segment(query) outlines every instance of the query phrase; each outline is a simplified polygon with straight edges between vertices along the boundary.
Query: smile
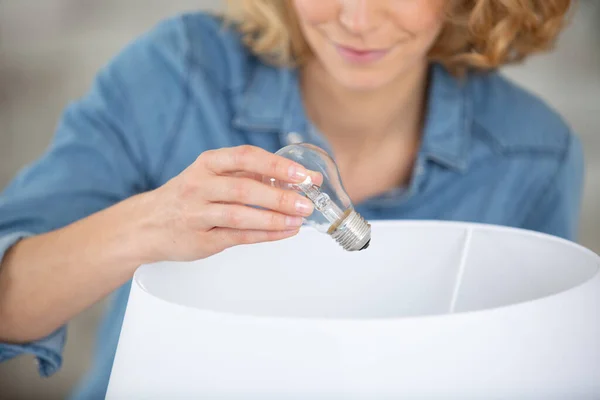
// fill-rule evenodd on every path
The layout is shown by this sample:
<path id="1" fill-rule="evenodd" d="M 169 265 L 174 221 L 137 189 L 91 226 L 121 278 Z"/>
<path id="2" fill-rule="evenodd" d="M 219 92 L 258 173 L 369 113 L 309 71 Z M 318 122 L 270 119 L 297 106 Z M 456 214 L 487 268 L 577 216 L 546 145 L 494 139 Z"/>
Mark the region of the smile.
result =
<path id="1" fill-rule="evenodd" d="M 379 60 L 389 53 L 389 49 L 381 50 L 368 50 L 356 49 L 342 46 L 334 44 L 335 49 L 342 57 L 346 61 L 350 63 L 357 64 L 364 64 L 371 63 L 375 62 Z"/>

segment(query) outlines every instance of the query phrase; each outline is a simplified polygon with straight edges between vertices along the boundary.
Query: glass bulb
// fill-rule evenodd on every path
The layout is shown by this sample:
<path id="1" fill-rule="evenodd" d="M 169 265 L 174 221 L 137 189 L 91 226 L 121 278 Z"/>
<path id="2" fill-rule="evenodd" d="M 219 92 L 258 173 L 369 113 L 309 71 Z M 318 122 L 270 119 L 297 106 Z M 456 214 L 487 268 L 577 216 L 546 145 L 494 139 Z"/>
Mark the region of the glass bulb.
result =
<path id="1" fill-rule="evenodd" d="M 279 181 L 271 178 L 267 181 L 273 186 L 296 191 L 302 194 L 311 200 L 315 206 L 315 210 L 311 216 L 306 219 L 309 224 L 318 230 L 331 236 L 346 250 L 351 251 L 364 250 L 369 246 L 371 237 L 371 226 L 362 216 L 355 211 L 350 199 L 343 186 L 337 166 L 331 157 L 322 148 L 306 143 L 287 145 L 275 153 L 300 164 L 309 170 L 320 173 L 322 177 L 322 182 L 314 182 L 310 175 L 303 183 L 295 184 Z"/>

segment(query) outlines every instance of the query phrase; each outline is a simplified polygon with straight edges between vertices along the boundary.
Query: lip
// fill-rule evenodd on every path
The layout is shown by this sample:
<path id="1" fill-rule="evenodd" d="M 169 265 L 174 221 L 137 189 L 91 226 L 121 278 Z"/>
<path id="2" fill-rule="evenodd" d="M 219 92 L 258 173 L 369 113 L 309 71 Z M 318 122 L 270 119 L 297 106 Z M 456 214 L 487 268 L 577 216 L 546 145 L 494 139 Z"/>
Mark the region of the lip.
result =
<path id="1" fill-rule="evenodd" d="M 345 61 L 355 64 L 366 64 L 375 62 L 379 60 L 385 56 L 389 51 L 388 49 L 384 50 L 364 50 L 352 48 L 334 44 L 337 51 L 342 57 Z"/>

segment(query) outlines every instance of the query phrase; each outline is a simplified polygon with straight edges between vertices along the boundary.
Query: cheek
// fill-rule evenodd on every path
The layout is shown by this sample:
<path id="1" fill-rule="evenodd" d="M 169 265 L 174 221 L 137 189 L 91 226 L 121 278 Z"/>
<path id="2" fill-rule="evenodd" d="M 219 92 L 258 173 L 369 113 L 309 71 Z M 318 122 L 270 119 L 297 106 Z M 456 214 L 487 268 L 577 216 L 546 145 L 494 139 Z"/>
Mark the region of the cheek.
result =
<path id="1" fill-rule="evenodd" d="M 392 7 L 390 11 L 398 27 L 411 33 L 416 36 L 423 34 L 427 35 L 429 33 L 434 34 L 440 29 L 443 24 L 444 18 L 444 11 L 447 0 L 391 0 Z"/>
<path id="2" fill-rule="evenodd" d="M 339 0 L 293 0 L 294 6 L 297 16 L 301 23 L 308 25 L 315 25 L 322 24 L 336 20 L 339 10 L 340 4 Z M 286 0 L 277 0 L 281 2 Z"/>

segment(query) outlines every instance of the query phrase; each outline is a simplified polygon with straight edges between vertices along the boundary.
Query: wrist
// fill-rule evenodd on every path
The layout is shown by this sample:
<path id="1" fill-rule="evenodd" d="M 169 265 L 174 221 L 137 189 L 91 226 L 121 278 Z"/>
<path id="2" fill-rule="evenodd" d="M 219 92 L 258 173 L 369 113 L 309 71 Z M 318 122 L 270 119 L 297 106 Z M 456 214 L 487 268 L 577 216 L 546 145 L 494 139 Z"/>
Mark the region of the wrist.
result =
<path id="1" fill-rule="evenodd" d="M 112 225 L 115 229 L 110 236 L 116 250 L 115 256 L 121 259 L 123 264 L 132 266 L 135 270 L 141 265 L 162 261 L 160 254 L 160 232 L 153 209 L 156 207 L 153 200 L 154 196 L 154 192 L 149 192 L 136 195 L 124 201 L 117 206 L 109 219 L 113 221 Z"/>

